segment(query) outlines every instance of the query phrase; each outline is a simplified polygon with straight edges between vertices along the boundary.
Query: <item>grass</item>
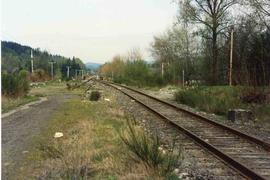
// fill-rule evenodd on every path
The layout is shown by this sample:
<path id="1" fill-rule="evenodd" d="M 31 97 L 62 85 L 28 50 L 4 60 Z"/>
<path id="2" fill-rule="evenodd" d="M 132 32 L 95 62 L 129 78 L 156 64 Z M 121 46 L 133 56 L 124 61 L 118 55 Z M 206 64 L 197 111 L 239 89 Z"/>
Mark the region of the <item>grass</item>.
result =
<path id="1" fill-rule="evenodd" d="M 261 121 L 270 121 L 269 117 L 270 111 L 269 104 L 258 104 L 256 105 L 243 102 L 241 98 L 245 94 L 249 92 L 250 88 L 234 86 L 235 87 L 223 86 L 203 86 L 199 87 L 188 87 L 180 89 L 176 94 L 175 92 L 175 98 L 177 102 L 190 106 L 209 113 L 213 113 L 224 116 L 227 115 L 228 110 L 238 108 L 250 109 L 254 112 L 256 117 Z"/>
<path id="2" fill-rule="evenodd" d="M 76 89 L 71 91 L 67 90 L 66 85 L 66 83 L 64 82 L 58 83 L 60 82 L 48 82 L 45 86 L 41 86 L 33 88 L 31 88 L 29 94 L 26 96 L 19 98 L 11 98 L 3 96 L 2 97 L 2 113 L 4 113 L 14 109 L 17 107 L 28 103 L 31 102 L 39 100 L 39 97 L 51 96 L 57 94 L 69 93 L 76 94 L 81 94 L 82 90 L 83 89 Z"/>
<path id="3" fill-rule="evenodd" d="M 212 87 L 208 87 L 204 86 L 206 87 L 186 88 L 178 91 L 175 95 L 176 101 L 188 105 L 192 107 L 195 107 L 203 111 L 214 113 L 221 115 L 225 115 L 227 112 L 228 108 L 244 107 L 244 106 L 239 98 L 241 91 L 241 89 L 237 87 L 229 88 L 231 87 L 224 87 L 220 86 Z"/>
<path id="4" fill-rule="evenodd" d="M 25 96 L 21 98 L 11 98 L 3 96 L 2 97 L 2 113 L 5 113 L 13 109 L 15 109 L 15 108 L 28 103 L 39 100 L 39 98 L 35 96 L 30 95 L 26 95 L 28 96 Z"/>
<path id="5" fill-rule="evenodd" d="M 70 92 L 66 87 L 66 83 L 64 82 L 59 83 L 53 82 L 49 83 L 44 86 L 42 86 L 35 88 L 33 88 L 31 89 L 29 94 L 37 96 L 49 96 L 57 94 L 67 93 L 71 93 Z M 72 93 L 76 93 L 78 94 L 81 92 L 78 90 L 73 90 Z"/>
<path id="6" fill-rule="evenodd" d="M 168 177 L 172 176 L 174 169 L 180 165 L 180 161 L 182 154 L 181 150 L 177 150 L 173 145 L 173 148 L 168 151 L 163 150 L 160 140 L 158 135 L 151 135 L 142 130 L 139 126 L 136 126 L 135 121 L 127 120 L 127 127 L 124 132 L 120 136 L 122 140 L 131 151 L 134 159 L 139 159 L 144 165 L 150 174 L 157 175 L 157 174 L 162 177 Z"/>
<path id="7" fill-rule="evenodd" d="M 132 153 L 124 143 L 119 135 L 119 131 L 127 127 L 125 115 L 122 110 L 117 107 L 114 95 L 104 94 L 105 97 L 110 99 L 110 102 L 102 100 L 96 102 L 94 101 L 76 99 L 65 103 L 62 108 L 49 119 L 47 127 L 43 129 L 41 135 L 35 138 L 33 145 L 33 149 L 27 156 L 25 163 L 18 174 L 22 177 L 29 179 L 36 179 L 40 178 L 47 179 L 164 179 L 158 174 L 149 174 L 145 167 L 144 163 L 138 159 L 131 158 Z M 62 132 L 64 136 L 60 138 L 53 138 L 55 132 Z"/>

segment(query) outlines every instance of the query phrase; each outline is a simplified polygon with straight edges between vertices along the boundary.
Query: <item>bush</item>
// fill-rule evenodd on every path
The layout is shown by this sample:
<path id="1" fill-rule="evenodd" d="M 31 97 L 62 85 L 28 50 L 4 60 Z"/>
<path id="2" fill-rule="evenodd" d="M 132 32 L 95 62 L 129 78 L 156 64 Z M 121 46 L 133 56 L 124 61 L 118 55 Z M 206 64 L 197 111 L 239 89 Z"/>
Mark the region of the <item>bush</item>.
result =
<path id="1" fill-rule="evenodd" d="M 228 110 L 234 108 L 239 108 L 244 107 L 244 104 L 242 104 L 240 98 L 239 98 L 242 90 L 240 88 L 234 87 L 221 87 L 215 86 L 217 87 L 198 87 L 192 88 L 188 87 L 184 89 L 179 90 L 175 95 L 175 98 L 177 102 L 193 107 L 200 109 L 200 110 L 221 115 L 226 115 Z"/>
<path id="2" fill-rule="evenodd" d="M 152 136 L 143 131 L 137 126 L 128 119 L 128 127 L 126 131 L 119 134 L 122 140 L 135 156 L 134 159 L 142 161 L 146 168 L 146 169 L 162 176 L 170 176 L 177 165 L 179 165 L 179 159 L 181 156 L 181 151 L 174 148 L 174 144 L 172 150 L 165 153 L 165 150 L 160 149 L 162 146 L 158 135 Z"/>
<path id="3" fill-rule="evenodd" d="M 28 72 L 24 70 L 23 70 L 18 73 L 19 74 L 15 74 L 3 73 L 2 76 L 2 94 L 11 97 L 20 97 L 25 96 L 28 92 L 30 88 L 29 83 L 28 76 Z"/>
<path id="4" fill-rule="evenodd" d="M 101 95 L 99 91 L 92 91 L 90 95 L 90 100 L 93 101 L 98 101 L 100 99 Z"/>
<path id="5" fill-rule="evenodd" d="M 33 74 L 31 74 L 30 78 L 32 82 L 42 82 L 50 79 L 49 75 L 42 69 L 36 69 Z"/>

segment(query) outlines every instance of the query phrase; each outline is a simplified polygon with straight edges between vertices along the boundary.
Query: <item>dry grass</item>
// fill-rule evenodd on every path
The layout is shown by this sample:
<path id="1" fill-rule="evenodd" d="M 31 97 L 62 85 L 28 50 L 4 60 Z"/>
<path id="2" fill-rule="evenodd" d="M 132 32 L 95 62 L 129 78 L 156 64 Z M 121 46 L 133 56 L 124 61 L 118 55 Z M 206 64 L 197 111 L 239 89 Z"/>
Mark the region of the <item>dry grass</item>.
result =
<path id="1" fill-rule="evenodd" d="M 48 127 L 44 129 L 42 134 L 35 139 L 35 149 L 29 153 L 26 163 L 19 174 L 30 179 L 116 179 L 164 179 L 158 175 L 154 175 L 147 171 L 143 162 L 131 158 L 130 153 L 131 153 L 121 140 L 118 131 L 126 126 L 125 122 L 126 118 L 122 110 L 118 109 L 114 96 L 104 94 L 104 97 L 109 98 L 110 102 L 102 100 L 96 102 L 76 100 L 66 103 L 61 110 L 54 115 L 48 123 Z M 64 136 L 56 139 L 53 136 L 55 132 L 63 132 Z"/>
<path id="2" fill-rule="evenodd" d="M 83 91 L 80 89 L 78 89 L 72 90 L 72 92 L 68 90 L 65 82 L 60 82 L 62 83 L 49 83 L 44 86 L 42 86 L 36 87 L 31 89 L 29 94 L 31 95 L 40 96 L 48 96 L 52 95 L 66 93 L 79 94 Z"/>
<path id="3" fill-rule="evenodd" d="M 1 98 L 2 106 L 2 110 L 1 108 L 2 113 L 8 112 L 9 111 L 19 106 L 35 101 L 36 101 L 40 98 L 33 96 L 27 96 L 19 98 L 10 98 L 3 96 Z"/>

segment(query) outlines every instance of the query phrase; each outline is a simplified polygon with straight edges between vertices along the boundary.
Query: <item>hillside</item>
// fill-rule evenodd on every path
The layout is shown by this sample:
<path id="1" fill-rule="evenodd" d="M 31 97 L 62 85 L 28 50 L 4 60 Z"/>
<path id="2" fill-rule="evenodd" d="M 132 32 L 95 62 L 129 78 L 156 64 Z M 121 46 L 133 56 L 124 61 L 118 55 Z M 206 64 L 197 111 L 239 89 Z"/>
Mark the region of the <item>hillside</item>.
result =
<path id="1" fill-rule="evenodd" d="M 94 71 L 98 69 L 101 65 L 100 63 L 87 62 L 85 65 L 87 69 L 93 70 Z"/>
<path id="2" fill-rule="evenodd" d="M 55 62 L 54 67 L 55 72 L 60 76 L 65 74 L 66 70 L 66 66 L 72 66 L 71 69 L 71 75 L 75 73 L 75 69 L 84 69 L 86 68 L 82 61 L 78 58 L 73 57 L 73 59 L 67 58 L 63 56 L 59 55 L 55 55 L 51 54 L 46 51 L 41 51 L 39 48 L 35 49 L 29 46 L 25 46 L 14 42 L 1 41 L 2 61 L 2 71 L 4 72 L 13 73 L 17 72 L 22 69 L 26 70 L 31 71 L 31 49 L 33 53 L 34 69 L 41 69 L 45 71 L 45 73 L 49 74 L 50 72 L 50 66 L 49 62 L 53 61 Z"/>

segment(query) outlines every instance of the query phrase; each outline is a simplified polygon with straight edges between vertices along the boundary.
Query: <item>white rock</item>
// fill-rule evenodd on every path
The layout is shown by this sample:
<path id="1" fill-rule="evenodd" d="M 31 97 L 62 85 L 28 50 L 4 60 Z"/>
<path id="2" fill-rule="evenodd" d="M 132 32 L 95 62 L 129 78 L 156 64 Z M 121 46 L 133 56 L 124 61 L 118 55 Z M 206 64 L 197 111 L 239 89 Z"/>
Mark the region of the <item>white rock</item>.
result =
<path id="1" fill-rule="evenodd" d="M 29 151 L 24 151 L 21 153 L 25 154 L 30 152 Z"/>
<path id="2" fill-rule="evenodd" d="M 110 99 L 106 98 L 103 100 L 110 102 Z"/>
<path id="3" fill-rule="evenodd" d="M 175 174 L 179 173 L 180 170 L 177 168 L 175 170 L 174 168 L 174 173 L 177 173 Z"/>
<path id="4" fill-rule="evenodd" d="M 185 178 L 187 178 L 188 174 L 189 173 L 181 173 L 179 176 L 180 179 Z"/>
<path id="5" fill-rule="evenodd" d="M 59 138 L 63 136 L 63 133 L 61 132 L 56 132 L 54 136 L 54 138 Z"/>

